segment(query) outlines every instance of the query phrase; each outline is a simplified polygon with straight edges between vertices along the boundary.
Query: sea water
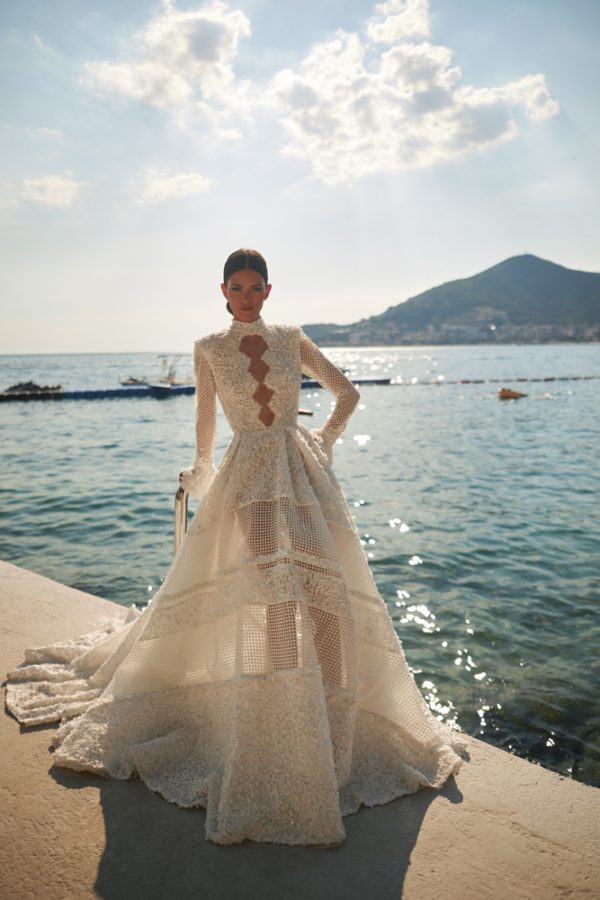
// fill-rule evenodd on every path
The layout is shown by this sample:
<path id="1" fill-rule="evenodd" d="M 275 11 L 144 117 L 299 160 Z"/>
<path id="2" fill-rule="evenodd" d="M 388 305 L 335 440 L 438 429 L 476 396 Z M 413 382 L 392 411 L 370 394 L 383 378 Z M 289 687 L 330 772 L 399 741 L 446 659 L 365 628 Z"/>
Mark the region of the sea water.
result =
<path id="1" fill-rule="evenodd" d="M 334 467 L 355 518 L 364 548 L 418 684 L 435 714 L 488 742 L 590 784 L 600 785 L 600 539 L 599 514 L 600 380 L 572 376 L 600 376 L 600 345 L 565 344 L 530 346 L 500 345 L 341 349 L 328 351 L 338 364 L 355 375 L 390 377 L 402 384 L 363 387 L 359 404 L 334 452 Z M 69 585 L 126 605 L 145 606 L 161 584 L 173 552 L 173 503 L 179 468 L 191 464 L 194 453 L 194 397 L 163 399 L 141 398 L 87 401 L 18 402 L 1 405 L 0 557 Z M 156 354 L 0 357 L 0 389 L 30 379 L 67 388 L 117 386 L 121 375 L 158 377 Z M 331 396 L 323 390 L 302 390 L 301 405 L 314 415 L 302 419 L 310 427 L 322 425 L 331 408 Z M 216 448 L 217 462 L 232 434 L 220 412 Z M 523 390 L 528 396 L 518 401 L 499 401 L 496 391 L 503 385 Z M 180 360 L 181 376 L 192 370 L 190 355 Z M 517 378 L 551 378 L 566 380 L 517 382 Z M 485 383 L 450 384 L 467 378 Z"/>

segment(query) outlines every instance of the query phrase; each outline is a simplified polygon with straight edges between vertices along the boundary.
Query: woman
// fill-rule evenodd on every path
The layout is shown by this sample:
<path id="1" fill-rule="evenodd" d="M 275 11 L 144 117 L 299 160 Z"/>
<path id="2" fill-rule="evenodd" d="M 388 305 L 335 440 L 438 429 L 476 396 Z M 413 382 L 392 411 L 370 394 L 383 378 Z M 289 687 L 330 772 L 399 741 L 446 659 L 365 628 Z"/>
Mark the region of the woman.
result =
<path id="1" fill-rule="evenodd" d="M 358 401 L 358 391 L 297 326 L 267 326 L 260 312 L 271 291 L 265 259 L 257 251 L 242 249 L 227 258 L 221 288 L 233 319 L 230 327 L 195 342 L 196 456 L 192 467 L 180 472 L 180 482 L 199 499 L 198 509 L 163 584 L 149 607 L 122 629 L 28 652 L 27 665 L 8 674 L 7 705 L 26 724 L 63 719 L 54 741 L 54 764 L 120 779 L 138 776 L 152 789 L 180 807 L 206 807 L 206 838 L 227 845 L 246 839 L 334 847 L 345 838 L 342 816 L 428 786 L 438 788 L 461 767 L 465 741 L 433 717 L 412 677 L 389 616 L 373 580 L 353 519 L 332 469 L 332 448 Z M 309 430 L 297 421 L 301 373 L 312 375 L 336 396 L 335 409 L 322 429 Z M 234 433 L 218 469 L 213 464 L 217 395 Z"/>

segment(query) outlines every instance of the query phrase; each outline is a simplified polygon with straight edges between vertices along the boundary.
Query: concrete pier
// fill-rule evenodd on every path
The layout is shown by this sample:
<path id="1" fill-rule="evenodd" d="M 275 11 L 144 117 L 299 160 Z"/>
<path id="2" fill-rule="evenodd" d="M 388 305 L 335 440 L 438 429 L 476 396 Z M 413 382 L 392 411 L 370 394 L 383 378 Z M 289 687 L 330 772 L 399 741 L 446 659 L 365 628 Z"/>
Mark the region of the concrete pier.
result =
<path id="1" fill-rule="evenodd" d="M 112 782 L 93 775 L 50 768 L 52 725 L 25 730 L 5 711 L 1 724 L 0 889 L 1 900 L 82 900 L 91 896 L 116 900 L 186 900 L 190 898 L 229 900 L 475 900 L 552 900 L 560 898 L 595 900 L 600 896 L 600 792 L 469 737 L 470 759 L 442 791 L 426 790 L 344 818 L 348 840 L 338 849 L 323 850 L 248 843 L 222 848 L 204 840 L 204 810 L 182 810 L 154 794 L 139 781 Z M 5 672 L 22 662 L 24 649 L 79 635 L 127 613 L 125 609 L 0 561 L 0 658 Z"/>

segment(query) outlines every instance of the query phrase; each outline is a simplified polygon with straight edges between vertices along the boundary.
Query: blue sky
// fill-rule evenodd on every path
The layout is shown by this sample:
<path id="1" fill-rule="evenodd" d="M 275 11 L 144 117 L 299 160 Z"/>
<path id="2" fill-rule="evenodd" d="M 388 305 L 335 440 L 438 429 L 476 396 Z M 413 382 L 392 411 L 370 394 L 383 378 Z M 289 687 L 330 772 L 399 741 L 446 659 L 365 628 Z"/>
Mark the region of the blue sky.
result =
<path id="1" fill-rule="evenodd" d="M 381 4 L 351 0 L 165 2 L 146 0 L 32 0 L 0 6 L 0 174 L 2 353 L 151 350 L 189 350 L 195 337 L 228 324 L 219 289 L 223 259 L 238 246 L 256 246 L 266 254 L 274 287 L 264 311 L 265 320 L 287 322 L 349 322 L 383 310 L 439 283 L 472 274 L 513 255 L 527 251 L 575 269 L 600 271 L 598 213 L 599 105 L 597 101 L 600 4 L 591 0 L 387 0 Z"/>

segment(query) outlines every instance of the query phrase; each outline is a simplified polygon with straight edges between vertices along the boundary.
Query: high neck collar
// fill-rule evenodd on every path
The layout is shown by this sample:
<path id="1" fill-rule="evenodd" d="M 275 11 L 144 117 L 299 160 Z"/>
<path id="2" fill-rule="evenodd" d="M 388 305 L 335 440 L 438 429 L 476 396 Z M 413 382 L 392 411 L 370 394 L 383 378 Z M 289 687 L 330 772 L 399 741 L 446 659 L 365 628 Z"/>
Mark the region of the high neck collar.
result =
<path id="1" fill-rule="evenodd" d="M 230 331 L 237 334 L 250 334 L 262 331 L 267 327 L 261 315 L 257 319 L 251 322 L 243 322 L 234 318 L 232 320 Z"/>

